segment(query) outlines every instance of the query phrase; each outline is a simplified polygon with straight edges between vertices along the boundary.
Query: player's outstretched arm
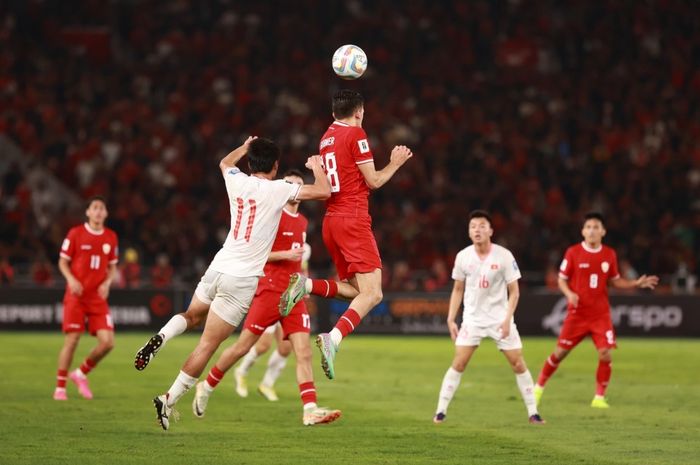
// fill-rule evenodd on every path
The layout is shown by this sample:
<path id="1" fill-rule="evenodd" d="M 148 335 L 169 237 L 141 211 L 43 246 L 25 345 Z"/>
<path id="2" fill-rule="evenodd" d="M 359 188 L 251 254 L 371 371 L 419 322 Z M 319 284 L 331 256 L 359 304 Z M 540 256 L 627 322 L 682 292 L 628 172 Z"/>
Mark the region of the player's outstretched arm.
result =
<path id="1" fill-rule="evenodd" d="M 377 171 L 376 170 L 373 162 L 357 165 L 361 172 L 364 178 L 366 183 L 370 189 L 378 189 L 391 179 L 393 176 L 404 163 L 414 155 L 408 147 L 403 146 L 395 146 L 391 153 L 390 160 L 386 167 L 381 170 Z"/>
<path id="2" fill-rule="evenodd" d="M 246 140 L 242 145 L 231 152 L 225 157 L 220 161 L 219 166 L 222 172 L 230 168 L 235 167 L 238 162 L 244 157 L 247 152 L 249 144 L 258 137 L 249 136 Z"/>
<path id="3" fill-rule="evenodd" d="M 310 169 L 311 169 L 314 175 L 314 184 L 306 184 L 302 185 L 296 198 L 298 200 L 323 200 L 328 199 L 331 195 L 331 188 L 327 177 L 324 171 L 320 155 L 314 155 L 309 157 L 305 166 Z"/>
<path id="4" fill-rule="evenodd" d="M 654 289 L 658 284 L 659 280 L 658 276 L 652 275 L 650 276 L 644 275 L 635 280 L 631 280 L 623 278 L 615 279 L 611 281 L 613 287 L 621 289 L 641 288 L 645 288 Z"/>
<path id="5" fill-rule="evenodd" d="M 459 328 L 455 320 L 463 300 L 465 289 L 465 281 L 455 280 L 454 283 L 450 298 L 447 322 L 448 327 L 452 340 L 456 340 L 459 330 Z"/>

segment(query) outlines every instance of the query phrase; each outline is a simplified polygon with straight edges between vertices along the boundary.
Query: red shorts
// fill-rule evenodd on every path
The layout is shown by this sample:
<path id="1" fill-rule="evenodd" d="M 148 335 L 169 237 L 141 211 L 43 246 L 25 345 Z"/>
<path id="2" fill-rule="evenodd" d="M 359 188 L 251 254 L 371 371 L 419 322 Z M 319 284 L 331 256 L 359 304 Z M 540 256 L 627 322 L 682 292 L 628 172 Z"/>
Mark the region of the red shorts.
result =
<path id="1" fill-rule="evenodd" d="M 375 238 L 371 228 L 371 217 L 354 217 L 324 216 L 322 232 L 323 240 L 336 268 L 340 280 L 346 280 L 353 277 L 357 273 L 368 273 L 382 267 L 381 260 Z"/>
<path id="2" fill-rule="evenodd" d="M 62 329 L 64 333 L 73 332 L 85 332 L 85 320 L 87 319 L 89 333 L 95 335 L 97 331 L 105 329 L 113 331 L 114 327 L 107 302 L 106 300 L 101 298 L 97 295 L 93 295 L 77 297 L 67 290 L 64 296 L 64 301 Z"/>
<path id="3" fill-rule="evenodd" d="M 287 339 L 290 334 L 301 332 L 310 333 L 310 318 L 304 300 L 299 301 L 292 309 L 289 315 L 282 317 L 279 312 L 279 305 L 281 292 L 265 290 L 256 295 L 253 300 L 244 324 L 244 328 L 257 335 L 262 335 L 266 328 L 273 325 L 279 321 L 282 327 L 284 338 Z"/>
<path id="4" fill-rule="evenodd" d="M 580 343 L 589 333 L 597 349 L 612 348 L 616 348 L 615 331 L 609 314 L 603 317 L 595 318 L 584 318 L 567 316 L 563 324 L 558 341 L 558 346 L 565 349 L 570 350 Z"/>

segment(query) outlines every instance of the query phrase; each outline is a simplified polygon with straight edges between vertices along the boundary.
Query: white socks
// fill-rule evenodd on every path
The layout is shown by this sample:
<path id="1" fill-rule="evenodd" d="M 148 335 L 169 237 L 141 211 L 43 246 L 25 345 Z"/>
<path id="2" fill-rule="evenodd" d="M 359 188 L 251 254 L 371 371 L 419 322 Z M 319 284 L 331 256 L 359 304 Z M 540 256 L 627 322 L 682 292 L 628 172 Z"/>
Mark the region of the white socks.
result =
<path id="1" fill-rule="evenodd" d="M 244 376 L 249 372 L 250 368 L 254 365 L 257 360 L 259 356 L 254 345 L 243 358 L 238 366 L 235 370 L 237 374 Z"/>
<path id="2" fill-rule="evenodd" d="M 462 374 L 451 367 L 449 367 L 443 379 L 442 385 L 440 390 L 438 404 L 436 413 L 446 413 L 449 405 L 460 383 Z"/>
<path id="3" fill-rule="evenodd" d="M 285 366 L 286 366 L 287 358 L 279 354 L 279 353 L 276 349 L 270 357 L 268 361 L 267 368 L 261 383 L 263 385 L 270 387 L 274 386 L 275 383 Z"/>
<path id="4" fill-rule="evenodd" d="M 169 407 L 173 406 L 197 381 L 197 378 L 191 376 L 182 371 L 178 375 L 173 384 L 168 391 L 167 403 Z"/>
<path id="5" fill-rule="evenodd" d="M 187 328 L 187 320 L 181 315 L 179 314 L 172 317 L 168 322 L 158 333 L 163 337 L 163 345 L 170 339 L 183 333 Z"/>
<path id="6" fill-rule="evenodd" d="M 335 328 L 333 328 L 330 333 L 330 337 L 336 349 L 338 348 L 343 338 L 342 334 L 339 329 Z"/>
<path id="7" fill-rule="evenodd" d="M 528 412 L 528 417 L 538 413 L 534 392 L 534 385 L 532 377 L 528 369 L 524 372 L 516 375 L 516 380 L 524 402 Z"/>

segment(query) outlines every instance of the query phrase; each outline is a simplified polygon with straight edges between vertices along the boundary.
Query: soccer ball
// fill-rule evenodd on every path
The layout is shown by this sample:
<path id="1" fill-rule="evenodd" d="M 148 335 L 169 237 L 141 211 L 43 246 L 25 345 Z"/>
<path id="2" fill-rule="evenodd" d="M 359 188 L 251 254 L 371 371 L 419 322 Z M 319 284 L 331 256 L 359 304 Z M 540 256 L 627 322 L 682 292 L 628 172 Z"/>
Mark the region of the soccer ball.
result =
<path id="1" fill-rule="evenodd" d="M 366 70 L 368 61 L 365 53 L 360 47 L 349 44 L 342 46 L 335 51 L 332 61 L 332 66 L 335 73 L 341 78 L 350 80 L 359 78 Z"/>

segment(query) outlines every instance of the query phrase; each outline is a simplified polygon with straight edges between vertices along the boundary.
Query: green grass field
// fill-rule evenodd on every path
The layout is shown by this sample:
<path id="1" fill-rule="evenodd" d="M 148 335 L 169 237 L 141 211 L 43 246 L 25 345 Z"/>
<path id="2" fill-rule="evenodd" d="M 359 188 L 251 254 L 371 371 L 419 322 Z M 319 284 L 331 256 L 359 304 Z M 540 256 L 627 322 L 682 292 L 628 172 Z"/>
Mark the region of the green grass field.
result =
<path id="1" fill-rule="evenodd" d="M 0 385 L 3 406 L 0 410 L 0 464 L 273 464 L 565 464 L 700 464 L 700 340 L 622 339 L 615 354 L 609 398 L 613 408 L 605 412 L 591 409 L 596 361 L 593 345 L 586 340 L 562 365 L 546 390 L 540 410 L 548 425 L 530 426 L 511 371 L 491 342 L 485 342 L 466 371 L 445 423 L 438 426 L 431 421 L 441 380 L 453 353 L 449 338 L 407 337 L 352 337 L 345 342 L 336 362 L 336 380 L 328 382 L 316 366 L 316 382 L 320 404 L 342 409 L 343 417 L 332 425 L 301 427 L 301 408 L 291 360 L 277 386 L 282 401 L 271 404 L 251 390 L 251 397 L 241 400 L 233 391 L 233 375 L 229 373 L 211 399 L 205 419 L 196 419 L 191 412 L 191 392 L 178 405 L 182 418 L 166 432 L 157 425 L 151 399 L 168 388 L 195 342 L 197 335 L 186 335 L 169 343 L 144 373 L 133 370 L 133 354 L 148 336 L 144 334 L 118 334 L 116 350 L 90 375 L 95 400 L 83 400 L 69 381 L 69 402 L 52 401 L 56 356 L 63 340 L 60 334 L 14 333 L 0 332 Z M 534 377 L 553 347 L 554 338 L 525 338 L 525 355 Z M 85 336 L 73 363 L 80 363 L 95 340 Z M 254 387 L 264 371 L 264 361 L 252 369 L 249 383 Z"/>

